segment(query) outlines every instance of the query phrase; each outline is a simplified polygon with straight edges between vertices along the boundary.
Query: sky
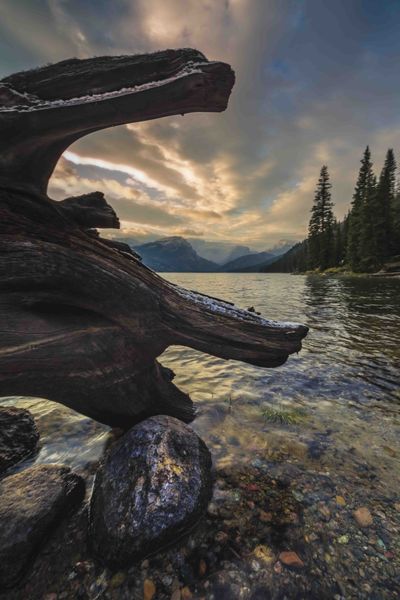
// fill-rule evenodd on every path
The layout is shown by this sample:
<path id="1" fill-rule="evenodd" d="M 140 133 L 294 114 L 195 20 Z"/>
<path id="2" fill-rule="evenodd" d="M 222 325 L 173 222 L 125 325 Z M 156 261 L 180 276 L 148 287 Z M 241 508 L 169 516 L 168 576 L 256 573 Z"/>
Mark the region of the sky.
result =
<path id="1" fill-rule="evenodd" d="M 211 59 L 229 62 L 237 75 L 228 109 L 222 114 L 189 114 L 109 129 L 87 136 L 71 146 L 60 161 L 51 179 L 49 195 L 56 199 L 97 190 L 102 191 L 121 219 L 121 236 L 143 241 L 173 235 L 244 244 L 261 251 L 281 240 L 300 240 L 305 237 L 316 181 L 322 164 L 327 164 L 332 178 L 336 217 L 341 218 L 348 210 L 363 149 L 369 143 L 378 174 L 388 146 L 400 151 L 400 80 L 398 70 L 400 51 L 400 0 L 0 0 L 0 78 L 14 72 L 71 57 L 87 58 L 96 55 L 113 55 L 149 52 L 165 48 L 194 47 Z"/>

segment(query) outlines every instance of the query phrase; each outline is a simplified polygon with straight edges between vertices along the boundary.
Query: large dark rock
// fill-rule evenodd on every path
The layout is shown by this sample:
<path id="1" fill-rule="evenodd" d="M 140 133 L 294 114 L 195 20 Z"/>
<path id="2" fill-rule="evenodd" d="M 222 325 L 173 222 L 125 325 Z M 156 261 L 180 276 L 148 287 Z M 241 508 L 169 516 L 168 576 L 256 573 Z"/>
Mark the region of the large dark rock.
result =
<path id="1" fill-rule="evenodd" d="M 38 548 L 45 539 L 48 532 L 54 526 L 75 506 L 84 499 L 84 482 L 79 476 L 71 472 L 69 468 L 61 465 L 38 465 L 27 469 L 14 475 L 7 477 L 0 482 L 0 589 L 11 587 L 19 582 Z"/>
<path id="2" fill-rule="evenodd" d="M 111 566 L 122 566 L 159 550 L 178 538 L 195 524 L 206 508 L 211 495 L 211 456 L 203 441 L 187 426 L 175 418 L 164 416 L 156 416 L 148 419 L 137 425 L 118 440 L 104 460 L 96 475 L 90 507 L 90 532 L 93 551 L 100 560 Z"/>
<path id="3" fill-rule="evenodd" d="M 0 473 L 34 452 L 37 446 L 39 438 L 39 433 L 32 415 L 29 411 L 23 409 L 12 407 L 0 407 Z"/>

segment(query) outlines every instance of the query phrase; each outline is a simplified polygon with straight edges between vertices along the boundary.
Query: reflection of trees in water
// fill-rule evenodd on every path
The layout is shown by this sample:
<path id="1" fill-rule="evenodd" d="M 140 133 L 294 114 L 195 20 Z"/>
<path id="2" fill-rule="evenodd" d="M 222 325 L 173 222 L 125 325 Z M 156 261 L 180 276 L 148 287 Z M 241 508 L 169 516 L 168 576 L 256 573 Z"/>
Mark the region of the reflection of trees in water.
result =
<path id="1" fill-rule="evenodd" d="M 315 276 L 308 276 L 305 283 L 305 301 L 308 311 L 308 315 L 311 320 L 325 319 L 323 325 L 331 327 L 345 327 L 348 333 L 368 339 L 372 331 L 383 339 L 387 340 L 391 333 L 396 334 L 390 323 L 399 325 L 400 315 L 400 280 L 378 279 L 364 277 L 354 278 L 339 278 Z M 396 341 L 398 346 L 399 335 Z"/>
<path id="2" fill-rule="evenodd" d="M 342 283 L 342 302 L 346 304 L 347 310 L 347 317 L 342 324 L 351 336 L 360 343 L 363 351 L 387 355 L 392 350 L 398 350 L 400 338 L 400 306 L 399 302 L 400 282 L 387 279 L 361 278 L 343 278 Z"/>
<path id="3" fill-rule="evenodd" d="M 324 353 L 327 361 L 337 362 L 342 365 L 346 372 L 349 368 L 355 376 L 384 390 L 392 396 L 398 386 L 398 375 L 400 367 L 400 281 L 388 279 L 361 278 L 339 278 L 315 276 L 308 276 L 305 283 L 305 300 L 308 323 L 314 332 L 312 351 Z"/>
<path id="4" fill-rule="evenodd" d="M 347 319 L 346 306 L 341 300 L 341 280 L 337 278 L 318 276 L 307 276 L 305 283 L 305 298 L 306 312 L 310 326 L 318 330 L 325 331 L 330 330 L 335 331 L 339 325 L 341 321 Z"/>

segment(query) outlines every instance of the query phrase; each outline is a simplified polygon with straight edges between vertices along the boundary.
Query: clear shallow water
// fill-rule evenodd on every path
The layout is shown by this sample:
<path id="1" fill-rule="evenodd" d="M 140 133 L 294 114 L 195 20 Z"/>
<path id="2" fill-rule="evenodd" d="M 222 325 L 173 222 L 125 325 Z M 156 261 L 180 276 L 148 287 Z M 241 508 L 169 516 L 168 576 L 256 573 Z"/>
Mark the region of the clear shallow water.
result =
<path id="1" fill-rule="evenodd" d="M 308 277 L 278 274 L 164 274 L 174 283 L 235 302 L 240 307 L 253 306 L 268 318 L 303 322 L 311 328 L 299 354 L 291 357 L 285 365 L 276 369 L 264 369 L 234 361 L 226 361 L 187 348 L 172 347 L 161 356 L 161 362 L 176 372 L 176 385 L 190 394 L 199 411 L 193 426 L 211 449 L 217 467 L 245 464 L 253 460 L 279 457 L 288 461 L 301 462 L 306 468 L 349 472 L 371 468 L 388 488 L 394 491 L 399 487 L 400 447 L 400 280 L 389 279 Z M 0 402 L 29 408 L 36 416 L 41 433 L 41 449 L 34 462 L 63 462 L 82 472 L 91 473 L 109 438 L 109 429 L 56 404 L 32 398 L 11 398 Z M 286 425 L 270 421 L 265 414 L 268 409 L 288 412 L 295 417 L 296 423 Z"/>
<path id="2" fill-rule="evenodd" d="M 319 468 L 349 471 L 364 466 L 374 468 L 382 480 L 394 490 L 399 486 L 400 435 L 400 280 L 363 278 L 340 278 L 278 274 L 167 274 L 171 281 L 189 288 L 230 300 L 242 308 L 253 306 L 268 318 L 299 321 L 309 326 L 310 331 L 299 354 L 290 358 L 284 366 L 274 369 L 264 369 L 233 361 L 226 361 L 185 348 L 169 348 L 160 360 L 176 372 L 176 384 L 190 394 L 198 408 L 198 416 L 193 425 L 213 451 L 217 467 L 248 461 L 251 456 L 264 458 L 279 453 L 308 464 L 309 468 Z M 273 424 L 264 416 L 267 409 L 293 411 L 299 422 L 292 425 Z"/>

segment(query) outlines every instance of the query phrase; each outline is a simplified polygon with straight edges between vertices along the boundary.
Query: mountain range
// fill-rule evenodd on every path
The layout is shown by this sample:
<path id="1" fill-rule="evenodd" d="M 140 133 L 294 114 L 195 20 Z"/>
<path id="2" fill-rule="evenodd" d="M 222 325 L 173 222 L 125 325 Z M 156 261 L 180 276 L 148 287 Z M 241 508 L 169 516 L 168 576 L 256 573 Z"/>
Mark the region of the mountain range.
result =
<path id="1" fill-rule="evenodd" d="M 225 243 L 221 243 L 222 248 L 218 246 L 219 242 L 208 242 L 201 240 L 200 243 L 195 244 L 180 236 L 172 236 L 141 244 L 134 244 L 129 240 L 125 240 L 142 258 L 145 265 L 157 271 L 164 272 L 236 272 L 249 271 L 258 272 L 262 268 L 276 261 L 281 254 L 285 252 L 285 244 L 292 246 L 286 242 L 268 251 L 258 252 L 251 251 L 249 247 Z M 215 257 L 219 259 L 224 256 L 229 258 L 222 265 L 215 260 L 210 260 L 201 255 L 195 250 L 195 245 L 209 256 L 213 247 Z"/>

